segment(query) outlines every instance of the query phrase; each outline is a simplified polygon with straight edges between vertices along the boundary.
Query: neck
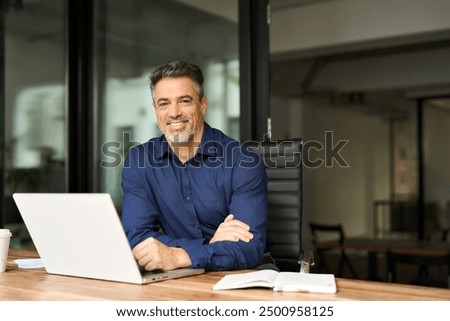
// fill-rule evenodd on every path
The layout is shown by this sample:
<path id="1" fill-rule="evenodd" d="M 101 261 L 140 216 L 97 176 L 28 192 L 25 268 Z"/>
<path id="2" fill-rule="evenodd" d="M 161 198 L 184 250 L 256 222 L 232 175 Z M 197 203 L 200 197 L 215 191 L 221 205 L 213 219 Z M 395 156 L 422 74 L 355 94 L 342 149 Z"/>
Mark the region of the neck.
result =
<path id="1" fill-rule="evenodd" d="M 189 143 L 183 144 L 173 144 L 173 142 L 170 146 L 173 152 L 183 164 L 187 162 L 190 159 L 194 157 L 198 149 L 198 143 L 196 147 L 187 146 L 189 145 Z"/>

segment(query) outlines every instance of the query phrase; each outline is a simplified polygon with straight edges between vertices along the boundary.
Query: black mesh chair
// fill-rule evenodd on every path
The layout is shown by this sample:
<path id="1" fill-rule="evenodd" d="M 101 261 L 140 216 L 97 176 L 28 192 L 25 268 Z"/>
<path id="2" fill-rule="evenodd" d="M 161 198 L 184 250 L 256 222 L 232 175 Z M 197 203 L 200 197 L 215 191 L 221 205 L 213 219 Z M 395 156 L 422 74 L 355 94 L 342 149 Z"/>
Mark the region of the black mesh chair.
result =
<path id="1" fill-rule="evenodd" d="M 423 254 L 409 253 L 395 252 L 389 251 L 387 254 L 388 276 L 388 281 L 394 283 L 398 282 L 398 271 L 402 269 L 402 275 L 407 273 L 406 267 L 416 267 L 416 271 L 417 275 L 412 278 L 408 283 L 416 285 L 446 288 L 450 288 L 450 255 L 446 254 L 427 255 Z M 437 275 L 431 275 L 429 272 L 432 267 L 441 267 L 445 271 L 442 277 L 438 277 Z"/>
<path id="2" fill-rule="evenodd" d="M 268 204 L 269 208 L 268 227 L 268 232 L 274 242 L 270 252 L 276 263 L 278 268 L 282 271 L 297 271 L 299 268 L 298 260 L 301 249 L 302 225 L 302 154 L 301 156 L 302 143 L 302 139 L 292 139 L 292 140 L 261 142 L 246 142 L 245 144 L 253 148 L 261 157 L 265 165 L 268 178 Z"/>
<path id="3" fill-rule="evenodd" d="M 315 251 L 320 261 L 318 263 L 319 267 L 319 271 L 327 273 L 333 273 L 329 266 L 329 264 L 326 257 L 327 253 L 334 252 L 338 255 L 339 263 L 337 274 L 338 277 L 342 277 L 345 265 L 346 265 L 354 278 L 358 278 L 355 270 L 343 247 L 345 236 L 343 228 L 341 224 L 327 224 L 309 223 L 310 228 L 312 235 L 312 241 L 315 248 Z"/>

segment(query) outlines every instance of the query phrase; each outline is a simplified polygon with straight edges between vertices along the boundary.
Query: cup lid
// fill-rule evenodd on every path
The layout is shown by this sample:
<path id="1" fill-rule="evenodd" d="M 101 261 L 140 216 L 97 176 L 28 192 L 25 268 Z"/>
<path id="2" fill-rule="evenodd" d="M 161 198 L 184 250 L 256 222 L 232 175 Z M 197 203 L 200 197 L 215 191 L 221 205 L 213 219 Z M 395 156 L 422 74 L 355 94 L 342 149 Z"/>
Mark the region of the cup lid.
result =
<path id="1" fill-rule="evenodd" d="M 10 236 L 8 237 L 12 236 L 12 234 L 9 229 L 0 229 L 0 237 L 1 237 Z"/>

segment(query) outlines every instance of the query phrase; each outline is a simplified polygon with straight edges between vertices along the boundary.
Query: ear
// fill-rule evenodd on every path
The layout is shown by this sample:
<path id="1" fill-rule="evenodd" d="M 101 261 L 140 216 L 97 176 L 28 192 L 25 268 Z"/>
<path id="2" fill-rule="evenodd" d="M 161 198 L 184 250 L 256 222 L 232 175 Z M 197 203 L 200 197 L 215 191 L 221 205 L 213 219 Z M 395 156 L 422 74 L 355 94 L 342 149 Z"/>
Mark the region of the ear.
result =
<path id="1" fill-rule="evenodd" d="M 201 110 L 202 116 L 205 116 L 207 108 L 207 97 L 205 96 L 204 95 L 201 101 Z"/>

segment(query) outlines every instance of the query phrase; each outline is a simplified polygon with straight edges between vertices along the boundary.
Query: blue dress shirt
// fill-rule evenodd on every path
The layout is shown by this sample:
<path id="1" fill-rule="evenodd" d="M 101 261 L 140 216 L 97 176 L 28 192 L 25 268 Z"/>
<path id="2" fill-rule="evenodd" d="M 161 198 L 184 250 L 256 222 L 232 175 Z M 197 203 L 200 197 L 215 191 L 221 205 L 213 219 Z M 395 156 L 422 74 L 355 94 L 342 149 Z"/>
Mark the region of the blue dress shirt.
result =
<path id="1" fill-rule="evenodd" d="M 196 155 L 183 165 L 174 154 L 163 135 L 131 149 L 126 158 L 122 175 L 123 200 L 122 223 L 132 248 L 151 236 L 168 246 L 183 248 L 189 255 L 193 267 L 204 268 L 208 270 L 224 270 L 253 268 L 260 264 L 263 255 L 268 249 L 271 240 L 266 234 L 267 212 L 267 179 L 264 165 L 257 154 L 244 148 L 236 141 L 205 123 L 203 137 Z M 249 243 L 226 241 L 208 243 L 221 223 L 231 213 L 237 219 L 249 225 L 254 237 Z"/>

